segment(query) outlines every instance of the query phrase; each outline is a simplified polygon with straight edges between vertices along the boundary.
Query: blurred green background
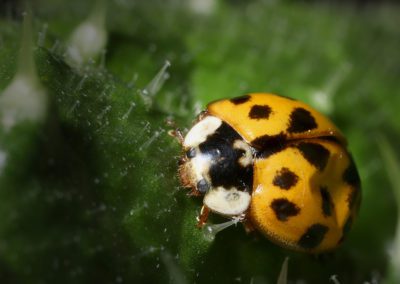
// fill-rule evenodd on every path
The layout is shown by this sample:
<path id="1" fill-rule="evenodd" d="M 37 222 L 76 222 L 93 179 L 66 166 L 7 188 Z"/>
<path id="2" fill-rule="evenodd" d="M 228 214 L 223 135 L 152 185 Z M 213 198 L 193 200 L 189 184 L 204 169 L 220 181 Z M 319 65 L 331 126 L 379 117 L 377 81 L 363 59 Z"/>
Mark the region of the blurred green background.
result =
<path id="1" fill-rule="evenodd" d="M 397 273 L 400 269 L 400 238 L 396 231 L 398 216 L 396 200 L 400 201 L 400 151 L 397 146 L 400 136 L 400 16 L 400 5 L 393 2 L 371 1 L 350 1 L 206 0 L 96 1 L 36 0 L 29 3 L 33 14 L 31 23 L 28 18 L 21 50 L 23 1 L 2 0 L 0 4 L 0 176 L 0 283 L 276 283 L 284 258 L 289 255 L 288 283 L 335 283 L 332 277 L 342 283 L 400 283 Z M 213 241 L 207 241 L 194 224 L 202 203 L 200 199 L 189 198 L 179 185 L 176 173 L 180 147 L 168 134 L 167 119 L 173 119 L 182 129 L 189 128 L 196 115 L 210 100 L 241 95 L 250 92 L 272 92 L 305 101 L 330 117 L 346 135 L 362 180 L 363 199 L 359 216 L 346 242 L 335 252 L 317 257 L 292 252 L 274 245 L 260 235 L 246 233 L 241 225 L 232 226 L 218 233 Z M 13 78 L 17 74 L 25 74 L 29 96 L 34 103 L 21 99 L 23 91 Z M 4 119 L 9 112 L 17 118 L 11 124 Z M 34 56 L 35 68 L 30 68 L 30 53 Z M 224 220 L 214 216 L 209 222 L 220 223 Z M 28 115 L 33 108 L 35 116 Z"/>

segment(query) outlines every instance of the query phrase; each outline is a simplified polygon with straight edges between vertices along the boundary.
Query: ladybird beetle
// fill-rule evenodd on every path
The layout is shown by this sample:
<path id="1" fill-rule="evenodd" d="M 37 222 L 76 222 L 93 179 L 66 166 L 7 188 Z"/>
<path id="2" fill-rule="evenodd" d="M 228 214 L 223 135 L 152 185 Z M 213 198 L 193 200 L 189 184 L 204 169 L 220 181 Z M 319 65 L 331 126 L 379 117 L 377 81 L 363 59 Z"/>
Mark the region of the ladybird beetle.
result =
<path id="1" fill-rule="evenodd" d="M 204 225 L 210 212 L 241 220 L 247 229 L 255 229 L 261 232 L 274 243 L 290 249 L 311 253 L 318 253 L 334 249 L 341 243 L 352 224 L 359 207 L 361 198 L 360 179 L 354 162 L 346 147 L 346 140 L 338 128 L 326 117 L 306 104 L 293 99 L 272 94 L 255 93 L 231 99 L 225 99 L 210 103 L 199 116 L 195 124 L 184 137 L 179 131 L 175 132 L 182 144 L 183 154 L 180 160 L 179 175 L 183 187 L 191 188 L 191 195 L 204 196 L 202 209 L 199 218 L 199 226 Z"/>

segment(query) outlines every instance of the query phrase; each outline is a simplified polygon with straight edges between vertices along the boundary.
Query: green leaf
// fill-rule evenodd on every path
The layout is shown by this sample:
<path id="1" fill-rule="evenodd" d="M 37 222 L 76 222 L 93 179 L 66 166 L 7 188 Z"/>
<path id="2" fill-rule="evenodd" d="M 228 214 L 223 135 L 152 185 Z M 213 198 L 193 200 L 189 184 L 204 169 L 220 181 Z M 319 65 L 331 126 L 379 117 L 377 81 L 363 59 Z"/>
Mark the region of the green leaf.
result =
<path id="1" fill-rule="evenodd" d="M 386 276 L 388 265 L 387 244 L 393 239 L 397 219 L 395 201 L 373 138 L 378 129 L 391 141 L 397 141 L 400 128 L 397 112 L 400 100 L 395 94 L 399 87 L 398 74 L 400 42 L 398 7 L 387 4 L 358 10 L 354 7 L 279 1 L 222 1 L 199 10 L 198 1 L 109 1 L 104 27 L 108 39 L 105 53 L 78 67 L 69 65 L 65 56 L 71 34 L 93 11 L 95 1 L 36 1 L 33 29 L 34 56 L 38 81 L 48 97 L 47 115 L 41 123 L 21 122 L 10 131 L 0 130 L 0 279 L 2 283 L 85 283 L 90 282 L 203 283 L 216 282 L 275 283 L 285 259 L 290 256 L 288 281 L 306 281 L 310 283 L 326 283 L 334 274 L 341 283 L 371 282 Z M 187 192 L 180 187 L 177 175 L 178 159 L 181 154 L 180 146 L 168 133 L 167 119 L 174 119 L 180 128 L 189 128 L 200 107 L 215 99 L 240 95 L 247 92 L 274 92 L 304 100 L 329 114 L 346 135 L 362 179 L 363 200 L 359 216 L 346 242 L 332 254 L 316 257 L 289 251 L 273 244 L 258 233 L 247 234 L 241 224 L 227 227 L 210 240 L 196 225 L 202 199 L 187 196 Z M 0 20 L 0 100 L 16 75 L 21 26 L 16 20 L 4 15 Z M 209 222 L 218 228 L 227 220 L 211 215 Z M 172 65 L 163 69 L 167 61 Z"/>

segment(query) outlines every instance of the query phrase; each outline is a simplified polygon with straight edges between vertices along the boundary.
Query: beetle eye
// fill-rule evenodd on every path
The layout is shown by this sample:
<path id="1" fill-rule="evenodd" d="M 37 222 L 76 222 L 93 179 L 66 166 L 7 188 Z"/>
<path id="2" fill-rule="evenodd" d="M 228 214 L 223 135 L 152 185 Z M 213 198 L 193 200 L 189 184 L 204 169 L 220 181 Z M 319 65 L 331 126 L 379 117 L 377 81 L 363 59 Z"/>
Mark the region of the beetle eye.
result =
<path id="1" fill-rule="evenodd" d="M 210 189 L 210 185 L 209 184 L 205 179 L 203 179 L 198 182 L 196 187 L 199 192 L 204 194 L 205 193 Z"/>
<path id="2" fill-rule="evenodd" d="M 196 154 L 196 152 L 195 148 L 191 148 L 187 151 L 186 152 L 186 157 L 190 159 L 190 158 L 194 158 Z"/>

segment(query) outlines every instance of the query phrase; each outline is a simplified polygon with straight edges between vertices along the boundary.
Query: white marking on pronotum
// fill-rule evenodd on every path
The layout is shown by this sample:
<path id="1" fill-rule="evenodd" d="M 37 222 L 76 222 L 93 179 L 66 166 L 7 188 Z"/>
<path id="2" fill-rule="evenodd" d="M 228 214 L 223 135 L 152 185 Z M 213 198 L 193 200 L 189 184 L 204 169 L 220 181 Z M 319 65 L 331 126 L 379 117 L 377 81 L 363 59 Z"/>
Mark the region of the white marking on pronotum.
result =
<path id="1" fill-rule="evenodd" d="M 190 158 L 191 167 L 196 179 L 196 183 L 203 179 L 204 177 L 208 182 L 209 178 L 209 170 L 211 166 L 211 162 L 212 158 L 210 155 L 201 153 L 200 152 L 198 148 L 196 148 L 196 152 L 197 152 L 196 156 L 191 159 Z"/>
<path id="2" fill-rule="evenodd" d="M 184 140 L 183 145 L 185 147 L 195 147 L 206 140 L 207 136 L 211 135 L 213 133 L 219 128 L 222 123 L 220 119 L 213 116 L 207 116 L 192 127 L 190 131 L 187 134 Z"/>
<path id="3" fill-rule="evenodd" d="M 245 151 L 244 155 L 240 158 L 239 157 L 239 162 L 241 166 L 245 167 L 251 165 L 252 163 L 252 152 L 249 145 L 242 140 L 236 140 L 233 145 L 233 148 L 236 149 L 240 149 Z"/>
<path id="4" fill-rule="evenodd" d="M 250 204 L 251 197 L 249 193 L 237 190 L 236 188 L 226 189 L 222 187 L 218 187 L 218 188 L 208 191 L 204 198 L 203 203 L 212 211 L 223 215 L 230 216 L 236 216 L 241 214 L 246 211 Z"/>

